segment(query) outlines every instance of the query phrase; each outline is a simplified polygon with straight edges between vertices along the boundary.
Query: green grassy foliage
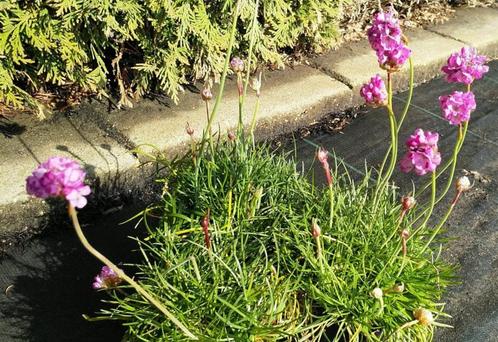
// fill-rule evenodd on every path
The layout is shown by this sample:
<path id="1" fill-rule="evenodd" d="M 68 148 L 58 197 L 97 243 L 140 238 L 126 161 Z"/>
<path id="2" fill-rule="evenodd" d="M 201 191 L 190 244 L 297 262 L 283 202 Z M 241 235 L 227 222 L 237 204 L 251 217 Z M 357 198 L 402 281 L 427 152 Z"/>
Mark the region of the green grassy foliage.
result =
<path id="1" fill-rule="evenodd" d="M 63 89 L 79 92 L 99 93 L 116 85 L 121 97 L 121 104 L 131 104 L 130 100 L 151 91 L 158 91 L 167 94 L 176 100 L 184 84 L 196 79 L 203 79 L 220 73 L 227 48 L 231 16 L 234 12 L 235 0 L 195 1 L 176 0 L 170 1 L 152 0 L 148 1 L 128 0 L 5 0 L 0 3 L 0 105 L 4 107 L 19 108 L 26 105 L 37 106 L 36 95 Z M 332 45 L 336 36 L 340 0 L 329 1 L 311 0 L 261 0 L 259 4 L 254 52 L 261 62 L 282 65 L 283 52 L 299 47 L 311 50 Z M 247 51 L 256 0 L 242 1 L 237 30 L 235 51 Z"/>
<path id="2" fill-rule="evenodd" d="M 217 144 L 213 154 L 193 160 L 190 154 L 178 162 L 167 165 L 169 176 L 161 180 L 165 185 L 163 199 L 157 206 L 145 212 L 161 218 L 159 225 L 148 226 L 148 236 L 139 242 L 144 262 L 137 265 L 137 279 L 152 292 L 202 341 L 275 341 L 279 340 L 326 341 L 426 341 L 431 339 L 434 327 L 417 324 L 400 330 L 403 325 L 414 320 L 412 311 L 421 306 L 437 314 L 443 309 L 438 302 L 444 289 L 452 279 L 451 268 L 439 261 L 437 251 L 422 251 L 424 234 L 419 234 L 408 241 L 408 254 L 404 259 L 401 252 L 399 197 L 391 186 L 380 192 L 377 204 L 373 203 L 373 188 L 368 174 L 361 182 L 353 182 L 342 165 L 336 165 L 332 197 L 328 189 L 310 182 L 310 176 L 297 170 L 294 162 L 263 147 L 248 147 L 239 141 Z M 102 318 L 123 320 L 130 341 L 180 341 L 186 339 L 173 324 L 137 295 L 111 291 L 113 308 L 101 311 Z M 200 221 L 209 209 L 211 249 L 206 247 Z M 319 241 L 313 238 L 310 228 L 314 219 L 322 227 Z M 384 290 L 383 307 L 370 293 L 376 286 Z M 403 283 L 405 288 L 401 293 L 392 290 L 394 285 Z M 331 199 L 334 213 L 330 220 Z M 123 286 L 120 290 L 125 293 L 129 290 Z M 410 214 L 405 220 L 414 219 Z"/>

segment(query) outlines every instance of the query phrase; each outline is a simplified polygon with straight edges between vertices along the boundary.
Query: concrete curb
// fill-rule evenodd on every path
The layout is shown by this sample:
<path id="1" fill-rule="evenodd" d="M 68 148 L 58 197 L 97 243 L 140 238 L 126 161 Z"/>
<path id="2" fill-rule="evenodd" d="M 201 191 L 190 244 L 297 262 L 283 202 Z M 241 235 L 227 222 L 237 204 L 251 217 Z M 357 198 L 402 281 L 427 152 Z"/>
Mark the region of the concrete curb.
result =
<path id="1" fill-rule="evenodd" d="M 0 160 L 0 240 L 36 227 L 50 209 L 49 205 L 42 201 L 29 199 L 24 190 L 25 178 L 38 163 L 53 155 L 65 155 L 78 159 L 84 164 L 95 181 L 99 183 L 116 185 L 112 191 L 125 192 L 130 186 L 139 187 L 143 185 L 143 179 L 137 158 L 131 153 L 131 148 L 148 143 L 171 155 L 183 150 L 188 146 L 188 136 L 184 133 L 187 121 L 194 128 L 198 137 L 206 122 L 204 104 L 195 90 L 185 92 L 178 107 L 167 100 L 163 102 L 147 100 L 141 101 L 135 108 L 124 111 L 110 111 L 101 103 L 92 101 L 79 107 L 75 112 L 58 115 L 47 122 L 35 122 L 29 117 L 16 118 L 16 122 L 0 121 L 0 130 L 3 134 Z M 374 54 L 365 40 L 347 44 L 336 50 L 310 60 L 308 66 L 300 66 L 283 71 L 267 72 L 264 76 L 260 112 L 257 125 L 258 138 L 263 139 L 290 132 L 301 126 L 308 125 L 328 114 L 345 110 L 362 103 L 358 93 L 359 87 L 373 75 L 380 72 Z M 474 45 L 482 52 L 493 58 L 498 58 L 498 10 L 490 8 L 458 9 L 455 18 L 444 24 L 406 32 L 413 52 L 417 84 L 439 76 L 440 68 L 450 53 L 466 45 Z M 234 80 L 228 80 L 225 95 L 214 127 L 223 133 L 235 127 L 237 119 L 237 94 Z M 407 88 L 408 72 L 406 68 L 396 76 L 394 86 L 397 91 Z M 255 97 L 252 93 L 246 101 L 247 116 L 243 119 L 248 123 L 255 103 Z"/>

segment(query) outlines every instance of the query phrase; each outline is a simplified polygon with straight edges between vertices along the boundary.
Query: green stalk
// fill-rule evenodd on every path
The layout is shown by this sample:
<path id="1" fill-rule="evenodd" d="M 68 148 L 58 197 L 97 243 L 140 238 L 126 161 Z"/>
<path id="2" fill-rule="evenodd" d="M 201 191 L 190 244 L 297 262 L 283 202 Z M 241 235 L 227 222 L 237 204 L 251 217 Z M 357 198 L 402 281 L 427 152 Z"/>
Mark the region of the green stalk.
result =
<path id="1" fill-rule="evenodd" d="M 388 155 L 391 154 L 391 159 L 390 164 L 385 176 L 382 173 L 385 163 L 383 162 L 379 176 L 374 198 L 374 203 L 376 203 L 378 195 L 379 190 L 383 188 L 389 180 L 394 170 L 396 164 L 397 156 L 397 142 L 398 130 L 395 116 L 393 111 L 392 104 L 392 97 L 393 93 L 392 86 L 392 76 L 389 71 L 387 74 L 387 80 L 388 102 L 387 107 L 389 118 L 390 123 L 391 139 L 391 145 L 386 154 L 385 159 L 386 161 Z"/>
<path id="2" fill-rule="evenodd" d="M 119 278 L 124 280 L 161 312 L 183 332 L 188 338 L 195 340 L 199 339 L 194 335 L 171 313 L 167 310 L 165 306 L 158 301 L 155 297 L 143 288 L 131 278 L 128 276 L 119 268 L 106 257 L 98 251 L 89 243 L 84 234 L 79 223 L 76 210 L 71 204 L 68 204 L 68 212 L 77 235 L 83 246 L 94 256 L 100 261 L 111 269 L 117 274 Z"/>
<path id="3" fill-rule="evenodd" d="M 329 191 L 330 209 L 329 224 L 329 228 L 332 229 L 333 220 L 334 212 L 334 202 L 333 189 L 333 185 L 331 184 L 329 184 Z"/>
<path id="4" fill-rule="evenodd" d="M 412 99 L 413 95 L 414 83 L 414 68 L 412 59 L 410 56 L 409 61 L 409 84 L 408 97 L 406 102 L 397 127 L 397 133 L 399 134 L 402 125 L 408 112 Z M 379 179 L 383 172 L 385 165 L 390 154 L 392 150 L 392 146 L 390 145 L 384 157 L 383 161 L 379 170 Z"/>
<path id="5" fill-rule="evenodd" d="M 220 82 L 219 94 L 217 95 L 216 100 L 210 115 L 209 118 L 206 129 L 203 133 L 202 139 L 199 159 L 201 159 L 204 153 L 204 149 L 206 140 L 206 135 L 210 131 L 220 103 L 223 96 L 224 88 L 229 65 L 230 59 L 231 54 L 234 43 L 237 30 L 237 20 L 239 16 L 240 6 L 240 0 L 238 0 L 236 6 L 236 10 L 234 14 L 232 24 L 228 48 L 227 50 L 225 62 Z M 212 136 L 209 136 L 210 143 L 212 143 Z"/>
<path id="6" fill-rule="evenodd" d="M 432 182 L 431 203 L 427 213 L 426 216 L 425 220 L 423 222 L 414 232 L 408 239 L 408 240 L 412 237 L 416 235 L 419 231 L 425 227 L 431 216 L 435 206 L 436 198 L 436 173 L 434 170 L 432 173 Z"/>
<path id="7" fill-rule="evenodd" d="M 400 129 L 404 121 L 409 109 L 413 95 L 414 85 L 414 68 L 412 59 L 410 56 L 409 61 L 409 84 L 408 97 L 403 111 L 400 118 L 397 130 L 398 135 L 400 130 Z"/>
<path id="8" fill-rule="evenodd" d="M 256 124 L 256 120 L 257 114 L 259 110 L 260 101 L 260 97 L 258 95 L 257 97 L 254 111 L 253 112 L 250 130 L 253 146 L 253 148 L 255 143 L 254 132 Z"/>
<path id="9" fill-rule="evenodd" d="M 396 165 L 397 157 L 398 144 L 397 127 L 396 119 L 391 106 L 388 107 L 389 113 L 390 124 L 391 130 L 391 136 L 392 140 L 391 142 L 391 146 L 393 146 L 393 151 L 392 151 L 390 167 L 389 168 L 385 178 L 383 181 L 385 186 L 388 182 L 391 177 Z"/>
<path id="10" fill-rule="evenodd" d="M 254 14 L 252 20 L 251 35 L 249 45 L 249 49 L 247 65 L 247 71 L 246 78 L 244 84 L 244 88 L 243 92 L 244 98 L 245 98 L 247 91 L 248 86 L 250 77 L 251 65 L 253 55 L 253 51 L 255 40 L 256 35 L 255 35 L 254 31 L 257 24 L 257 18 L 259 10 L 259 0 L 256 0 Z"/>
<path id="11" fill-rule="evenodd" d="M 430 238 L 429 239 L 423 248 L 420 252 L 421 255 L 426 249 L 427 249 L 434 239 L 439 232 L 442 227 L 446 222 L 447 221 L 460 197 L 462 192 L 458 191 L 455 197 L 445 215 L 441 221 L 438 225 L 433 231 Z"/>
<path id="12" fill-rule="evenodd" d="M 240 93 L 239 100 L 239 120 L 238 127 L 240 132 L 239 133 L 242 138 L 243 135 L 243 111 L 244 101 L 247 93 L 247 89 L 249 84 L 250 75 L 251 71 L 251 67 L 253 56 L 254 45 L 256 36 L 254 32 L 257 24 L 257 20 L 259 8 L 259 0 L 256 0 L 254 14 L 253 14 L 249 46 L 247 65 L 246 73 L 246 77 L 243 86 L 243 91 L 241 95 Z M 255 115 L 256 111 L 254 111 L 253 120 L 255 120 Z M 241 77 L 240 83 L 242 80 L 242 74 Z"/>

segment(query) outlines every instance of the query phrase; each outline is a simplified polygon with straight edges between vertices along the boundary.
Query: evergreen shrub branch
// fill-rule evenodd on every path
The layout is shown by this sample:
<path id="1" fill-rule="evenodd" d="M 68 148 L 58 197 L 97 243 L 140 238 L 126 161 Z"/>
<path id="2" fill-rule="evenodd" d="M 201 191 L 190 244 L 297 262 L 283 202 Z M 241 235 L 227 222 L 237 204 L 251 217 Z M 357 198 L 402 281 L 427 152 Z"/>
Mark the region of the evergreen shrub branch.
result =
<path id="1" fill-rule="evenodd" d="M 78 92 L 105 93 L 111 88 L 119 90 L 120 105 L 132 105 L 132 100 L 152 91 L 165 93 L 177 101 L 183 85 L 195 80 L 220 77 L 228 46 L 228 34 L 236 0 L 196 1 L 167 1 L 153 0 L 145 2 L 136 0 L 44 0 L 28 1 L 6 0 L 0 6 L 0 105 L 4 108 L 41 107 L 38 95 L 68 87 Z M 311 50 L 331 46 L 336 38 L 341 0 L 328 1 L 310 0 L 291 1 L 283 0 L 263 0 L 258 7 L 257 24 L 255 31 L 254 53 L 263 64 L 283 65 L 284 53 L 297 46 Z M 242 1 L 240 16 L 238 20 L 235 51 L 240 53 L 248 48 L 256 0 Z"/>

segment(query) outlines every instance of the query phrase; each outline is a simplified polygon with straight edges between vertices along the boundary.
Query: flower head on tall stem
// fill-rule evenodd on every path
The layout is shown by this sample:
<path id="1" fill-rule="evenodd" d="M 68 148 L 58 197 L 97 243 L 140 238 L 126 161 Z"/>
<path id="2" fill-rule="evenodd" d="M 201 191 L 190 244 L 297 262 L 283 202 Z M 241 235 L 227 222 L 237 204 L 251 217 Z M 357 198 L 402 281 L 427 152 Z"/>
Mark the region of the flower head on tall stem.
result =
<path id="1" fill-rule="evenodd" d="M 458 192 L 464 192 L 469 190 L 472 186 L 468 177 L 467 176 L 463 176 L 459 178 L 458 178 L 455 184 L 456 188 Z"/>
<path id="2" fill-rule="evenodd" d="M 412 209 L 416 204 L 416 201 L 414 197 L 412 196 L 403 196 L 401 200 L 402 208 L 400 218 L 400 224 L 403 220 L 403 219 L 408 211 Z"/>
<path id="3" fill-rule="evenodd" d="M 243 60 L 238 57 L 233 57 L 230 62 L 230 67 L 234 73 L 242 73 L 244 70 L 244 64 Z"/>
<path id="4" fill-rule="evenodd" d="M 406 63 L 411 54 L 411 50 L 403 44 L 400 44 L 389 50 L 385 49 L 376 51 L 377 56 L 379 64 L 381 68 L 390 72 L 394 72 L 400 70 L 402 66 Z"/>
<path id="5" fill-rule="evenodd" d="M 444 96 L 439 96 L 440 107 L 442 111 L 444 117 L 450 124 L 454 125 L 458 125 L 469 120 L 471 112 L 475 110 L 476 106 L 476 103 L 474 95 L 471 91 L 467 92 L 454 91 L 452 94 Z"/>
<path id="6" fill-rule="evenodd" d="M 458 52 L 452 53 L 448 59 L 446 65 L 442 67 L 442 71 L 446 74 L 446 80 L 451 83 L 456 83 L 471 84 L 476 79 L 481 79 L 485 73 L 489 72 L 489 67 L 485 64 L 487 61 L 487 57 L 482 55 L 478 55 L 476 48 L 464 47 Z"/>
<path id="7" fill-rule="evenodd" d="M 317 153 L 317 158 L 321 165 L 324 171 L 326 177 L 327 183 L 330 187 L 332 184 L 332 178 L 328 161 L 328 151 L 320 147 Z"/>
<path id="8" fill-rule="evenodd" d="M 372 25 L 367 31 L 368 39 L 373 49 L 377 50 L 382 49 L 389 49 L 401 43 L 402 33 L 397 16 L 397 12 L 392 8 L 385 12 L 381 11 L 375 14 L 373 18 Z"/>
<path id="9" fill-rule="evenodd" d="M 94 279 L 94 281 L 92 285 L 93 289 L 106 289 L 113 288 L 120 284 L 122 280 L 116 273 L 113 269 L 107 266 L 103 266 L 100 272 Z"/>
<path id="10" fill-rule="evenodd" d="M 391 72 L 399 70 L 410 56 L 411 51 L 405 44 L 405 40 L 397 17 L 397 13 L 392 8 L 386 12 L 382 11 L 375 14 L 372 22 L 372 26 L 367 31 L 368 37 L 371 47 L 375 50 L 380 67 Z"/>
<path id="11" fill-rule="evenodd" d="M 203 101 L 210 101 L 212 99 L 213 95 L 211 90 L 210 87 L 206 86 L 201 90 L 201 97 Z"/>
<path id="12" fill-rule="evenodd" d="M 450 207 L 454 207 L 456 205 L 462 194 L 464 192 L 468 191 L 472 186 L 468 177 L 464 176 L 458 178 L 455 183 L 456 191 L 457 191 L 453 200 Z"/>
<path id="13" fill-rule="evenodd" d="M 58 197 L 64 197 L 73 206 L 77 208 L 83 208 L 87 203 L 86 196 L 91 193 L 90 187 L 84 184 L 86 173 L 78 162 L 66 157 L 51 157 L 45 162 L 39 165 L 26 180 L 26 187 L 28 194 L 41 198 Z"/>
<path id="14" fill-rule="evenodd" d="M 434 133 L 427 131 L 425 132 L 419 128 L 408 138 L 406 142 L 407 152 L 400 162 L 401 171 L 407 173 L 414 170 L 417 175 L 424 175 L 429 172 L 433 172 L 441 162 L 441 157 L 437 145 L 439 137 L 438 133 Z"/>
<path id="15" fill-rule="evenodd" d="M 416 204 L 416 199 L 412 196 L 403 196 L 401 200 L 402 205 L 402 209 L 406 211 L 411 210 Z"/>
<path id="16" fill-rule="evenodd" d="M 186 128 L 186 132 L 190 137 L 194 137 L 193 136 L 195 132 L 194 128 L 190 126 L 190 125 L 187 121 Z"/>
<path id="17" fill-rule="evenodd" d="M 383 106 L 387 105 L 388 100 L 388 96 L 385 84 L 381 76 L 377 74 L 371 78 L 370 82 L 363 85 L 360 90 L 360 94 L 365 100 L 366 104 L 370 105 L 374 107 Z"/>

